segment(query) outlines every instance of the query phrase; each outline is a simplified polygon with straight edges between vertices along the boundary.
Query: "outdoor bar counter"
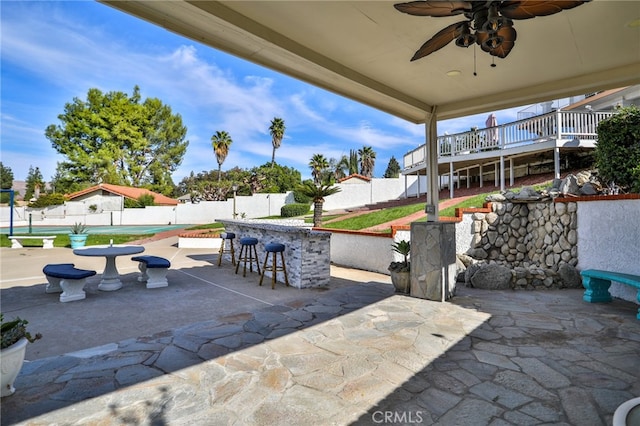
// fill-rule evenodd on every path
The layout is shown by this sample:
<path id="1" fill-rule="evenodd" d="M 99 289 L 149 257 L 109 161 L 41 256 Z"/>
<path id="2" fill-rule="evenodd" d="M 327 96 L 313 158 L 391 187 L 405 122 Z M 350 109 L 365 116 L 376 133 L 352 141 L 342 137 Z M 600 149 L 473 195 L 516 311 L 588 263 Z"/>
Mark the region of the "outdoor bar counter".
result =
<path id="1" fill-rule="evenodd" d="M 330 278 L 330 232 L 312 230 L 311 226 L 300 220 L 259 220 L 249 219 L 243 220 L 217 219 L 216 221 L 225 225 L 225 231 L 235 233 L 234 247 L 237 255 L 240 249 L 240 238 L 247 237 L 253 237 L 259 239 L 256 247 L 261 270 L 266 256 L 264 245 L 273 242 L 281 243 L 285 245 L 284 257 L 290 286 L 301 288 L 308 288 L 328 285 Z M 278 283 L 284 283 L 284 278 L 281 271 L 277 277 Z M 266 271 L 265 276 L 271 277 L 271 271 Z M 225 259 L 230 258 L 230 254 L 224 253 Z M 270 266 L 271 258 L 268 263 Z"/>

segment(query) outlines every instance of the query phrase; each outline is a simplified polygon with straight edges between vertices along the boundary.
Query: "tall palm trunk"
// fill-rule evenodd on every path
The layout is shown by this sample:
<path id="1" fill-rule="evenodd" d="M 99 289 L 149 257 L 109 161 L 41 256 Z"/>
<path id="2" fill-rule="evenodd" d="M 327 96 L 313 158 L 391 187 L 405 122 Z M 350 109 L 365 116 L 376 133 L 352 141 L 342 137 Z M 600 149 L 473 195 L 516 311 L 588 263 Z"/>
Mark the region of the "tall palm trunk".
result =
<path id="1" fill-rule="evenodd" d="M 314 227 L 320 227 L 322 223 L 322 211 L 323 207 L 324 199 L 320 198 L 322 199 L 314 200 L 314 210 L 313 219 Z"/>

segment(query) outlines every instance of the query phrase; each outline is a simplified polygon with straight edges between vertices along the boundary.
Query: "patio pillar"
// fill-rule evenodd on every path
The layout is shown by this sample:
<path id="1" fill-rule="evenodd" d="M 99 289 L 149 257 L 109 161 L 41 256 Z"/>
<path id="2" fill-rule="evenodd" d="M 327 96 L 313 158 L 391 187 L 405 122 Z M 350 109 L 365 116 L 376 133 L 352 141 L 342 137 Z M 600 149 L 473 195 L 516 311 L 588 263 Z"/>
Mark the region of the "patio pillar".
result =
<path id="1" fill-rule="evenodd" d="M 428 149 L 427 168 L 428 177 L 427 202 L 425 209 L 427 216 L 427 222 L 416 222 L 411 224 L 411 295 L 420 298 L 444 301 L 453 295 L 456 275 L 456 249 L 455 224 L 451 222 L 439 222 L 438 207 L 439 190 L 438 185 L 438 175 L 436 107 L 434 106 L 431 114 L 426 115 L 427 128 L 426 132 Z M 450 164 L 449 185 L 452 190 L 453 170 L 453 163 Z"/>
<path id="2" fill-rule="evenodd" d="M 556 146 L 554 149 L 554 169 L 555 177 L 556 179 L 560 179 L 560 148 Z"/>
<path id="3" fill-rule="evenodd" d="M 454 198 L 454 169 L 453 162 L 450 162 L 449 167 L 449 186 L 450 198 Z"/>
<path id="4" fill-rule="evenodd" d="M 407 198 L 409 197 L 408 193 L 407 176 L 408 175 L 403 175 L 404 177 L 404 194 L 405 198 Z M 419 179 L 419 174 L 418 176 L 418 181 Z"/>
<path id="5" fill-rule="evenodd" d="M 503 193 L 505 189 L 505 172 L 504 157 L 502 154 L 500 157 L 500 189 Z"/>
<path id="6" fill-rule="evenodd" d="M 426 148 L 427 182 L 427 203 L 424 210 L 427 214 L 427 221 L 439 221 L 438 205 L 439 199 L 438 176 L 438 150 L 437 127 L 437 106 L 433 106 L 431 113 L 425 113 Z"/>
<path id="7" fill-rule="evenodd" d="M 510 166 L 509 164 L 510 176 L 510 187 L 513 187 L 514 185 L 514 166 L 513 157 L 509 159 Z"/>
<path id="8" fill-rule="evenodd" d="M 452 297 L 455 293 L 456 277 L 456 247 L 455 224 L 451 222 L 413 222 L 411 226 L 411 269 L 410 273 L 411 279 L 411 287 L 410 294 L 414 297 L 443 302 Z"/>

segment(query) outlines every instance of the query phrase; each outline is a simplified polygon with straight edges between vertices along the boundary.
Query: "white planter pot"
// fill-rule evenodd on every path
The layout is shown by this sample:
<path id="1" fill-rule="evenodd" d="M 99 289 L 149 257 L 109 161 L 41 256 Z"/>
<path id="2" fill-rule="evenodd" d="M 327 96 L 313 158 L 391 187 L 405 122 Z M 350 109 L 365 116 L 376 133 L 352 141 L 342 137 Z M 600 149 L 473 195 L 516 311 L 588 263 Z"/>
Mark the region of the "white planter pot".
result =
<path id="1" fill-rule="evenodd" d="M 25 337 L 14 344 L 0 351 L 0 376 L 1 382 L 0 397 L 12 395 L 15 391 L 13 384 L 22 367 L 28 341 Z"/>

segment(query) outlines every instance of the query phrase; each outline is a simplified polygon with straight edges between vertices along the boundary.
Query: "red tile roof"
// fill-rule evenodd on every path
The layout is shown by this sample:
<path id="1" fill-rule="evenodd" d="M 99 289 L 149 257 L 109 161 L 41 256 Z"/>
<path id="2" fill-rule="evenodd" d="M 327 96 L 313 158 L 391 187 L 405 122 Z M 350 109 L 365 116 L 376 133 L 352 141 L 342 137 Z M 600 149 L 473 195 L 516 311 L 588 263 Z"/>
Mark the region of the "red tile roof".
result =
<path id="1" fill-rule="evenodd" d="M 353 174 L 339 180 L 338 182 L 340 183 L 347 180 L 354 178 L 360 179 L 368 182 L 371 181 L 371 178 L 365 176 L 360 174 Z"/>
<path id="2" fill-rule="evenodd" d="M 155 192 L 142 188 L 137 188 L 103 183 L 68 195 L 66 196 L 70 200 L 97 191 L 105 191 L 131 199 L 137 200 L 141 195 L 150 194 L 154 197 L 154 201 L 156 205 L 177 205 L 178 201 L 177 200 Z"/>

